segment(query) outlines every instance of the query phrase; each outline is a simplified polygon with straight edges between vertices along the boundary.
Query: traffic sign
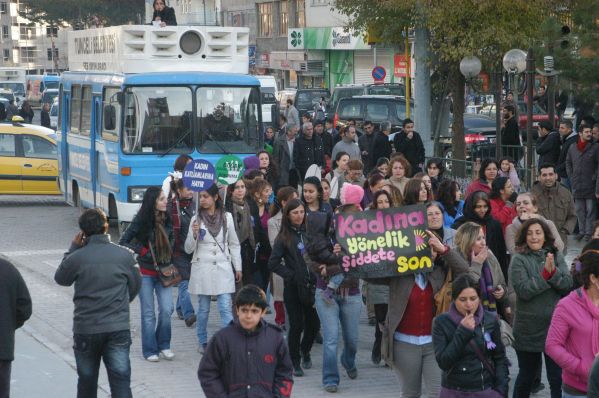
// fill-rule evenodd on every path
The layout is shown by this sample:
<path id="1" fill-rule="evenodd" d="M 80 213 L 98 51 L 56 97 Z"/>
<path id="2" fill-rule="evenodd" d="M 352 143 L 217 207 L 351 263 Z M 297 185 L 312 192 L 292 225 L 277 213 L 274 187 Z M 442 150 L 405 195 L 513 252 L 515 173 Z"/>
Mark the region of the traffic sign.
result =
<path id="1" fill-rule="evenodd" d="M 386 71 L 384 67 L 380 66 L 375 66 L 372 71 L 372 76 L 375 82 L 383 82 L 386 76 Z"/>
<path id="2" fill-rule="evenodd" d="M 214 185 L 216 178 L 216 172 L 214 166 L 206 160 L 200 159 L 195 159 L 186 166 L 183 173 L 183 181 L 185 186 L 191 190 L 198 192 L 207 190 Z"/>

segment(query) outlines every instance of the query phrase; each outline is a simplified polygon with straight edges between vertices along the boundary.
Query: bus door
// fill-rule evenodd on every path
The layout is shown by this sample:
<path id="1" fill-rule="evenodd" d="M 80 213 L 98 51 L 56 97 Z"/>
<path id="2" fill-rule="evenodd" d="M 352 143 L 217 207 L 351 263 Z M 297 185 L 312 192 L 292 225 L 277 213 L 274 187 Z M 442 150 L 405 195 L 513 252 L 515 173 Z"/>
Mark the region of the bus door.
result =
<path id="1" fill-rule="evenodd" d="M 101 139 L 101 134 L 97 128 L 100 111 L 101 98 L 96 95 L 91 96 L 91 87 L 89 87 L 90 92 L 89 92 L 91 104 L 90 105 L 90 129 L 91 127 L 90 136 L 90 142 L 91 146 L 90 151 L 90 159 L 91 189 L 93 206 L 96 207 L 101 203 L 100 197 L 99 196 L 100 192 L 98 188 L 98 173 L 99 158 L 97 140 Z M 84 98 L 86 94 L 85 87 L 83 92 Z"/>
<path id="2" fill-rule="evenodd" d="M 67 137 L 67 132 L 69 131 L 70 93 L 62 90 L 61 102 L 62 100 L 62 105 L 60 108 L 59 122 L 57 127 L 60 129 L 61 133 L 60 151 L 59 162 L 59 172 L 60 186 L 67 201 L 70 189 L 68 182 L 69 164 L 69 157 L 68 155 L 69 145 Z"/>

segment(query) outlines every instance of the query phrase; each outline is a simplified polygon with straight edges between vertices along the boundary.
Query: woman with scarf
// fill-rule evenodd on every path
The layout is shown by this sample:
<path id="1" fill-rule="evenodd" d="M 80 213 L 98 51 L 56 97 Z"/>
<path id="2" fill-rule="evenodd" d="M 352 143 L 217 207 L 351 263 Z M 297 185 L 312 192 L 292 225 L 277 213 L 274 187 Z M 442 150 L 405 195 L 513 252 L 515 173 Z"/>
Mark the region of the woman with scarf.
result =
<path id="1" fill-rule="evenodd" d="M 493 253 L 497 259 L 501 267 L 505 279 L 507 279 L 507 271 L 509 263 L 504 237 L 500 223 L 491 217 L 491 205 L 488 196 L 485 192 L 479 191 L 470 195 L 466 200 L 464 207 L 464 215 L 456 220 L 451 227 L 456 230 L 463 224 L 470 221 L 478 224 L 482 226 L 484 232 L 486 245 Z"/>
<path id="2" fill-rule="evenodd" d="M 232 215 L 224 210 L 217 185 L 213 185 L 208 190 L 199 192 L 199 213 L 192 218 L 185 244 L 185 252 L 192 254 L 191 274 L 189 284 L 189 293 L 198 295 L 197 332 L 200 353 L 204 353 L 208 342 L 207 327 L 211 301 L 211 296 L 216 296 L 222 327 L 227 325 L 233 320 L 232 307 L 232 295 L 235 291 L 235 283 L 241 281 L 242 269 L 240 246 Z"/>
<path id="3" fill-rule="evenodd" d="M 240 244 L 240 249 L 242 264 L 242 284 L 245 285 L 252 283 L 251 276 L 251 268 L 252 270 L 256 244 L 252 224 L 252 216 L 250 210 L 250 206 L 246 198 L 247 192 L 246 184 L 245 180 L 241 179 L 236 182 L 227 186 L 227 190 L 228 198 L 226 202 L 226 209 L 232 216 L 235 228 Z"/>
<path id="4" fill-rule="evenodd" d="M 195 213 L 195 210 L 192 202 L 193 192 L 185 186 L 182 179 L 177 179 L 172 181 L 170 191 L 174 193 L 167 205 L 167 213 L 171 215 L 173 229 L 174 241 L 172 260 L 173 265 L 177 268 L 182 279 L 178 285 L 178 295 L 176 307 L 176 311 L 180 318 L 185 320 L 186 326 L 191 327 L 196 321 L 195 311 L 191 302 L 188 287 L 191 265 L 191 255 L 185 252 L 184 246 L 191 220 Z"/>
<path id="5" fill-rule="evenodd" d="M 594 249 L 596 242 L 588 244 L 582 249 L 582 253 L 579 257 L 580 269 L 579 273 L 583 286 L 577 289 L 564 298 L 560 300 L 553 314 L 545 346 L 545 351 L 562 369 L 562 390 L 564 398 L 587 397 L 587 386 L 590 372 L 594 359 L 599 353 L 599 250 Z M 588 397 L 598 396 L 589 393 Z"/>
<path id="6" fill-rule="evenodd" d="M 433 342 L 435 355 L 438 365 L 443 371 L 440 398 L 501 398 L 506 396 L 509 382 L 508 363 L 504 346 L 501 339 L 500 323 L 494 313 L 486 311 L 482 303 L 479 283 L 469 275 L 461 275 L 452 281 L 452 303 L 449 311 L 438 316 L 433 323 Z"/>
<path id="7" fill-rule="evenodd" d="M 466 222 L 457 230 L 454 240 L 456 245 L 456 249 L 463 258 L 469 263 L 475 274 L 480 275 L 480 299 L 485 311 L 495 312 L 508 319 L 510 318 L 511 313 L 507 299 L 507 292 L 508 288 L 500 266 L 492 251 L 486 246 L 485 235 L 482 228 L 479 224 L 472 222 Z"/>
<path id="8" fill-rule="evenodd" d="M 430 177 L 432 190 L 434 197 L 437 198 L 438 186 L 446 179 L 442 176 L 445 171 L 445 166 L 440 158 L 432 158 L 427 161 L 426 166 L 426 174 Z"/>
<path id="9" fill-rule="evenodd" d="M 161 358 L 172 360 L 175 355 L 170 349 L 171 333 L 171 317 L 173 309 L 172 287 L 164 288 L 160 281 L 157 269 L 171 264 L 173 235 L 171 220 L 167 211 L 167 198 L 160 187 L 150 187 L 145 192 L 140 209 L 119 241 L 119 245 L 125 246 L 131 249 L 138 255 L 137 259 L 142 277 L 142 285 L 139 293 L 141 313 L 141 326 L 142 352 L 145 359 L 151 362 L 158 362 Z M 154 308 L 155 296 L 158 303 L 158 320 Z"/>
<path id="10" fill-rule="evenodd" d="M 256 285 L 266 292 L 270 277 L 270 272 L 267 265 L 271 252 L 271 246 L 268 237 L 268 222 L 269 216 L 268 201 L 272 193 L 272 188 L 269 182 L 264 179 L 257 179 L 252 182 L 250 193 L 250 197 L 248 201 L 253 222 L 252 226 L 255 239 L 256 245 L 250 279 L 252 284 Z"/>
<path id="11" fill-rule="evenodd" d="M 511 224 L 513 219 L 516 215 L 516 211 L 512 202 L 513 187 L 511 181 L 506 177 L 497 177 L 492 184 L 492 189 L 490 195 L 489 194 L 491 205 L 491 214 L 493 218 L 500 222 L 504 234 L 507 227 Z"/>
<path id="12" fill-rule="evenodd" d="M 314 292 L 304 287 L 314 283 L 314 276 L 309 270 L 304 259 L 306 238 L 305 225 L 305 206 L 299 199 L 292 199 L 287 202 L 282 212 L 281 229 L 274 243 L 268 265 L 270 270 L 284 278 L 284 302 L 289 322 L 288 343 L 295 376 L 300 377 L 304 375 L 303 369 L 309 369 L 312 365 L 310 353 L 319 327 L 318 316 L 314 307 Z"/>
<path id="13" fill-rule="evenodd" d="M 282 210 L 290 199 L 298 199 L 299 195 L 296 189 L 291 187 L 283 187 L 278 190 L 274 203 L 270 206 L 270 217 L 268 221 L 268 236 L 271 247 L 274 247 L 275 240 L 281 229 L 282 215 Z M 275 314 L 275 323 L 280 327 L 285 328 L 285 320 L 284 293 L 284 283 L 282 277 L 275 273 L 272 273 L 271 289 L 273 294 Z"/>
<path id="14" fill-rule="evenodd" d="M 554 244 L 554 239 L 547 225 L 541 219 L 529 219 L 523 223 L 516 239 L 517 254 L 513 256 L 510 267 L 510 283 L 513 287 L 517 297 L 513 328 L 514 346 L 518 360 L 519 372 L 514 385 L 514 397 L 528 397 L 531 393 L 532 386 L 542 362 L 541 358 L 544 352 L 545 362 L 552 398 L 562 397 L 561 369 L 545 351 L 547 334 L 553 312 L 559 300 L 570 292 L 573 281 L 563 256 L 557 250 Z"/>

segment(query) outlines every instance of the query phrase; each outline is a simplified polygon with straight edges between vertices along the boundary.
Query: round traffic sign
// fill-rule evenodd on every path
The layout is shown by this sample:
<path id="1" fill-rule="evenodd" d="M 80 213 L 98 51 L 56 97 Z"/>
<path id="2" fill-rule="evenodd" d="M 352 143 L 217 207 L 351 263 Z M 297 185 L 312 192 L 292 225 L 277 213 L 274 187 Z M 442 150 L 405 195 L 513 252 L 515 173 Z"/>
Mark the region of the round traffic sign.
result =
<path id="1" fill-rule="evenodd" d="M 233 155 L 227 155 L 221 157 L 216 164 L 216 170 L 218 182 L 222 184 L 227 185 L 233 184 L 238 181 L 243 174 L 244 170 L 244 164 L 242 160 L 238 157 Z"/>
<path id="2" fill-rule="evenodd" d="M 183 172 L 183 181 L 185 186 L 191 190 L 198 192 L 207 190 L 214 185 L 216 178 L 216 172 L 214 166 L 209 161 L 201 159 L 195 159 L 187 165 Z"/>
<path id="3" fill-rule="evenodd" d="M 372 71 L 372 76 L 375 81 L 379 82 L 384 80 L 386 76 L 386 71 L 384 67 L 382 66 L 375 66 Z"/>

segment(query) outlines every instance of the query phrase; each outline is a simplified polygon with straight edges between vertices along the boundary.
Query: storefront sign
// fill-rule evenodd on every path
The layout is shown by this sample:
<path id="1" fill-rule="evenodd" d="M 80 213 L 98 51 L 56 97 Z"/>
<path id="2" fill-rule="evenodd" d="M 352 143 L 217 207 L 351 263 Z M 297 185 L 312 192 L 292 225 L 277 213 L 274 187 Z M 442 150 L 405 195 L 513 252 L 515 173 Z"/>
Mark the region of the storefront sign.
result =
<path id="1" fill-rule="evenodd" d="M 427 223 L 425 207 L 421 205 L 414 205 L 381 210 L 373 210 L 356 213 L 342 213 L 337 216 L 336 233 L 337 240 L 342 248 L 341 264 L 344 271 L 360 278 L 377 278 L 403 276 L 417 272 L 430 272 L 433 268 L 430 249 L 427 243 Z"/>
<path id="2" fill-rule="evenodd" d="M 270 66 L 269 53 L 262 53 L 260 56 L 260 63 L 258 66 L 260 67 L 267 68 Z"/>
<path id="3" fill-rule="evenodd" d="M 364 49 L 369 50 L 370 46 L 366 43 L 363 34 L 354 35 L 354 32 L 348 32 L 342 27 L 326 27 L 322 28 L 292 28 L 288 29 L 288 49 L 293 50 L 299 50 L 303 49 L 312 50 L 359 50 Z"/>
<path id="4" fill-rule="evenodd" d="M 395 55 L 394 56 L 394 76 L 397 77 L 406 77 L 407 75 L 407 67 L 406 56 L 404 55 L 397 54 Z"/>

